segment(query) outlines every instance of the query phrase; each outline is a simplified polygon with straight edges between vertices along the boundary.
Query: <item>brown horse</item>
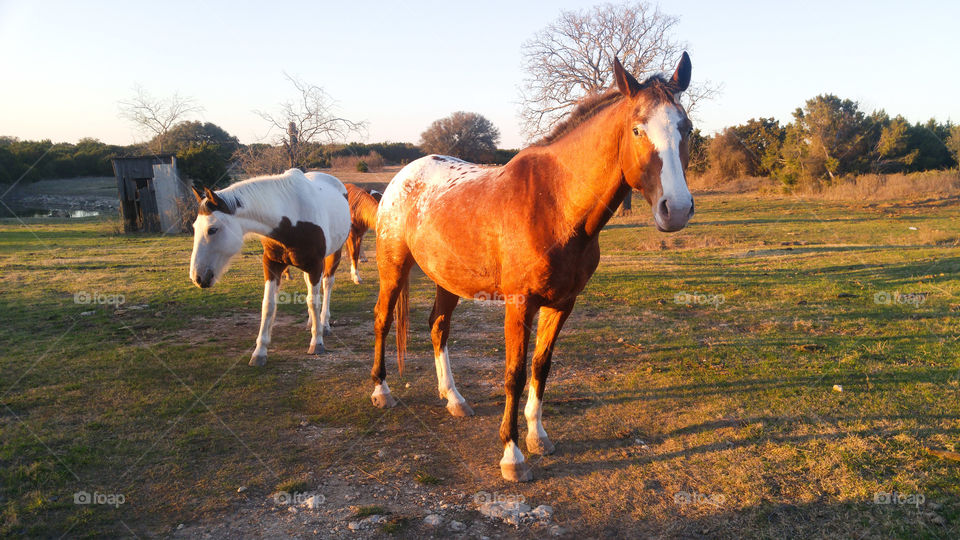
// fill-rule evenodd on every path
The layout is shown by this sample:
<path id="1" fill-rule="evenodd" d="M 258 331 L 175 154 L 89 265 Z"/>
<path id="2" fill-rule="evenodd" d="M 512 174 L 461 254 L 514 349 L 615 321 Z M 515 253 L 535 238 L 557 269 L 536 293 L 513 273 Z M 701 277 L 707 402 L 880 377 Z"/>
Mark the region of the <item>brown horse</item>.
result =
<path id="1" fill-rule="evenodd" d="M 346 183 L 351 220 L 351 228 L 346 244 L 351 263 L 351 278 L 357 285 L 362 282 L 358 272 L 358 265 L 361 260 L 366 260 L 363 255 L 362 244 L 363 238 L 368 229 L 376 227 L 379 204 L 382 194 L 374 190 L 367 191 L 351 183 Z"/>
<path id="2" fill-rule="evenodd" d="M 534 316 L 540 311 L 532 370 L 533 379 L 524 411 L 528 426 L 527 451 L 546 454 L 554 449 L 541 423 L 543 393 L 557 335 L 599 262 L 598 234 L 631 189 L 639 189 L 651 205 L 656 229 L 667 232 L 683 229 L 695 210 L 685 179 L 691 123 L 677 97 L 688 87 L 692 65 L 685 52 L 670 80 L 655 75 L 641 84 L 615 60 L 616 89 L 585 99 L 564 123 L 538 145 L 527 147 L 502 168 L 483 168 L 450 157 L 428 156 L 412 162 L 397 174 L 385 191 L 377 222 L 377 260 L 381 286 L 375 312 L 374 405 L 384 407 L 395 404 L 385 380 L 384 343 L 394 312 L 397 316 L 398 361 L 402 373 L 407 309 L 408 273 L 415 262 L 438 287 L 429 321 L 441 396 L 454 416 L 473 413 L 454 385 L 446 346 L 452 313 L 460 297 L 505 299 L 505 408 L 499 432 L 504 451 L 500 465 L 503 478 L 516 481 L 530 480 L 531 473 L 518 446 L 517 416 L 520 397 L 525 385 L 527 348 Z"/>

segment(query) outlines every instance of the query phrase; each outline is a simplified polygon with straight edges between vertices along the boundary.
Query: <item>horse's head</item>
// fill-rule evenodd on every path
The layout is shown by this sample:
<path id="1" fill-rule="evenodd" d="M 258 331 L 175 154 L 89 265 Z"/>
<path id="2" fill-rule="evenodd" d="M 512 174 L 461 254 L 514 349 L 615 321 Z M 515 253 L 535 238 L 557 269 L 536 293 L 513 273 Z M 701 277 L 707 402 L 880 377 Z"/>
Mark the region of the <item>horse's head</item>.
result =
<path id="1" fill-rule="evenodd" d="M 190 269 L 190 278 L 198 287 L 207 288 L 216 283 L 225 272 L 231 259 L 239 252 L 243 244 L 243 231 L 235 215 L 236 205 L 232 205 L 208 188 L 202 194 L 194 188 L 194 192 L 199 204 L 199 212 L 194 224 L 194 244 Z"/>
<path id="2" fill-rule="evenodd" d="M 615 75 L 618 89 L 624 97 L 624 108 L 627 112 L 620 150 L 620 162 L 625 180 L 632 188 L 640 190 L 651 205 L 657 230 L 671 232 L 684 228 L 694 213 L 694 202 L 686 183 L 685 172 L 689 157 L 689 138 L 692 132 L 692 124 L 679 102 L 679 96 L 689 85 L 691 73 L 691 62 L 685 51 L 670 81 L 656 75 L 641 84 L 615 59 Z"/>

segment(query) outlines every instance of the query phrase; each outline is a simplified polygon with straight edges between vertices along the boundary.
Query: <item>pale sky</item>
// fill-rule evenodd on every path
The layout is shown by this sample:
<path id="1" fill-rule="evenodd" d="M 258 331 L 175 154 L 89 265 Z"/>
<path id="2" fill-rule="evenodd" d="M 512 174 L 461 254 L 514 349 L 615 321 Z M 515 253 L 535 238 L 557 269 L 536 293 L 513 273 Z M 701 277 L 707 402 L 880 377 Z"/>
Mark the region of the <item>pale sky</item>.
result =
<path id="1" fill-rule="evenodd" d="M 145 138 L 118 116 L 118 102 L 131 96 L 136 83 L 158 97 L 178 93 L 193 97 L 205 110 L 197 119 L 216 123 L 245 143 L 265 141 L 268 127 L 253 111 L 270 110 L 294 96 L 284 71 L 324 88 L 337 102 L 337 114 L 369 123 L 365 142 L 416 142 L 428 124 L 457 110 L 481 113 L 502 131 L 501 148 L 522 146 L 517 111 L 522 79 L 521 44 L 557 17 L 561 9 L 581 9 L 597 4 L 593 1 L 429 1 L 179 2 L 0 0 L 0 135 L 71 142 L 90 136 L 109 143 L 126 144 Z M 935 117 L 960 123 L 960 31 L 960 3 L 940 1 L 880 2 L 809 1 L 784 2 L 676 0 L 659 4 L 664 12 L 681 17 L 675 35 L 689 44 L 694 80 L 708 79 L 723 86 L 722 95 L 699 110 L 698 126 L 707 133 L 760 116 L 774 116 L 786 124 L 793 110 L 818 93 L 831 93 L 858 101 L 866 112 L 881 108 L 915 122 Z"/>

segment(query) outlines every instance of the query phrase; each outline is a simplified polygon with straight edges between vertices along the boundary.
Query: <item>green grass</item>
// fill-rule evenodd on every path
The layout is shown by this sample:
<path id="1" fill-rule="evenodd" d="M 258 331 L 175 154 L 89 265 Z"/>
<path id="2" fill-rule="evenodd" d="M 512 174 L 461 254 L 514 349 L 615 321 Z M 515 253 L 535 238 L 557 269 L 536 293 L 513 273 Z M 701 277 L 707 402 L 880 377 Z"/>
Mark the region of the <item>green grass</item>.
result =
<path id="1" fill-rule="evenodd" d="M 651 229 L 646 208 L 633 217 L 614 219 L 601 235 L 602 261 L 561 336 L 546 396 L 544 422 L 559 454 L 536 459 L 537 482 L 520 486 L 499 484 L 497 428 L 502 410 L 502 310 L 464 301 L 454 316 L 451 350 L 458 383 L 479 416 L 454 423 L 437 403 L 426 317 L 432 303 L 432 285 L 419 273 L 413 283 L 409 372 L 392 387 L 408 407 L 385 412 L 370 407 L 368 375 L 376 278 L 373 263 L 362 266 L 363 286 L 351 285 L 343 265 L 334 296 L 335 335 L 328 342 L 332 357 L 307 359 L 306 307 L 282 304 L 266 369 L 246 366 L 254 344 L 262 287 L 258 244 L 250 243 L 217 288 L 201 291 L 186 279 L 192 240 L 187 236 L 115 235 L 108 221 L 0 221 L 0 535 L 84 536 L 169 533 L 171 523 L 212 518 L 235 509 L 237 485 L 265 497 L 274 491 L 305 491 L 311 474 L 337 464 L 355 466 L 385 482 L 412 477 L 427 489 L 437 482 L 467 490 L 524 494 L 528 501 L 554 505 L 558 523 L 578 531 L 672 531 L 669 535 L 818 536 L 946 537 L 960 535 L 960 467 L 926 454 L 925 447 L 959 451 L 960 391 L 960 223 L 957 205 L 874 205 L 726 196 L 699 197 L 693 225 L 671 236 Z M 876 492 L 922 493 L 946 523 L 934 524 L 924 508 L 871 504 Z M 375 452 L 382 447 L 433 457 L 428 475 L 402 457 L 379 460 Z M 722 507 L 675 504 L 677 491 L 724 495 Z M 120 506 L 73 504 L 79 491 L 125 497 Z M 121 306 L 75 303 L 87 297 L 125 300 Z M 284 290 L 305 291 L 300 278 L 284 284 Z M 301 432 L 316 427 L 325 435 L 307 440 Z"/>

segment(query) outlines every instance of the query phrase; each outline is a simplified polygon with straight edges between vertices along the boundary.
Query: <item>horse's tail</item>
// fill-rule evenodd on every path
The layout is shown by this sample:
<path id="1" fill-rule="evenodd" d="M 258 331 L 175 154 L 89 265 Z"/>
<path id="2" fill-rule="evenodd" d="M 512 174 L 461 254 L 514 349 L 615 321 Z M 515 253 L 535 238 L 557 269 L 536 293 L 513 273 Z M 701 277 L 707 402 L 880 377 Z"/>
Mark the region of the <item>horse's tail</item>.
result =
<path id="1" fill-rule="evenodd" d="M 406 276 L 402 279 L 400 291 L 395 307 L 397 354 L 399 375 L 403 375 L 405 355 L 407 346 L 407 339 L 409 312 L 409 276 Z"/>

